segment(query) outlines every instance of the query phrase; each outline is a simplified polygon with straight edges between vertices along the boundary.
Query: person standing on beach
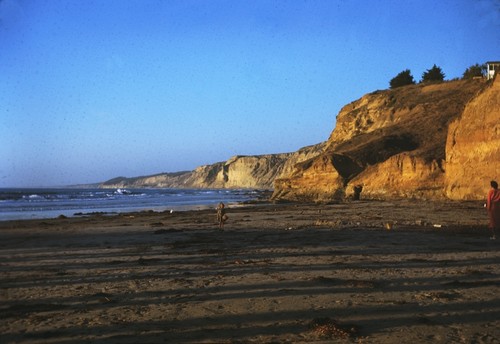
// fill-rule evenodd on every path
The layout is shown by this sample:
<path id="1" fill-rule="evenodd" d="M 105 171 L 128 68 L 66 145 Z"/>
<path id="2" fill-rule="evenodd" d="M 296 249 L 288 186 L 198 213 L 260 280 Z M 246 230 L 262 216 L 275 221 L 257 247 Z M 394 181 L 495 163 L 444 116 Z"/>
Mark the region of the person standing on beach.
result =
<path id="1" fill-rule="evenodd" d="M 223 230 L 225 221 L 227 221 L 228 217 L 227 217 L 224 203 L 220 202 L 216 209 L 217 211 L 217 219 L 218 225 L 220 230 Z"/>
<path id="2" fill-rule="evenodd" d="M 488 212 L 489 220 L 489 227 L 492 233 L 491 239 L 496 239 L 496 230 L 500 229 L 500 190 L 498 190 L 498 184 L 495 180 L 490 182 L 491 188 L 488 193 L 487 197 L 486 208 Z"/>

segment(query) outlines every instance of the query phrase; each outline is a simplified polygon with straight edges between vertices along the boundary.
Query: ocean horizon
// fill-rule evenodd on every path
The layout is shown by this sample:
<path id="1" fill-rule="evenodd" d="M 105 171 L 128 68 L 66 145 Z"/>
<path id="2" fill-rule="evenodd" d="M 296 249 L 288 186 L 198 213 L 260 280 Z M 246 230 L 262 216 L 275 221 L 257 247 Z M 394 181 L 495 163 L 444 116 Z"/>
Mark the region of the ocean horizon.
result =
<path id="1" fill-rule="evenodd" d="M 97 213 L 110 214 L 108 215 L 140 211 L 177 211 L 203 209 L 214 207 L 221 201 L 231 206 L 243 202 L 257 199 L 263 190 L 237 189 L 198 189 L 144 188 L 139 189 L 131 188 L 73 188 L 62 188 L 0 188 L 0 221 L 15 220 L 55 218 L 62 215 L 67 217 L 84 216 Z"/>

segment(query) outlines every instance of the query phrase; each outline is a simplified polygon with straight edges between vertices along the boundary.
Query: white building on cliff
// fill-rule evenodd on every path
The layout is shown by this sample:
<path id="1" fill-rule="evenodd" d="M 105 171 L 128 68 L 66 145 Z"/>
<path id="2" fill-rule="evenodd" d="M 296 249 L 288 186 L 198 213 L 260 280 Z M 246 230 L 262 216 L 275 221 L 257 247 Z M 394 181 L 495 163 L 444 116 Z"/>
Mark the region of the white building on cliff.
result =
<path id="1" fill-rule="evenodd" d="M 487 69 L 486 70 L 486 76 L 487 80 L 493 79 L 496 76 L 494 75 L 500 71 L 500 61 L 489 61 L 491 62 L 486 62 Z"/>

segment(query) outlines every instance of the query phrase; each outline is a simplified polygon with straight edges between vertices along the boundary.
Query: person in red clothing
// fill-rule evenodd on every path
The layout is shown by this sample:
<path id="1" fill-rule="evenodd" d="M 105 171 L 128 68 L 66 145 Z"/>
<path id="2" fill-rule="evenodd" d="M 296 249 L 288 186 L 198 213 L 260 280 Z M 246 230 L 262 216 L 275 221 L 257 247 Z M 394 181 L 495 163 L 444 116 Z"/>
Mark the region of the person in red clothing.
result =
<path id="1" fill-rule="evenodd" d="M 487 196 L 486 208 L 488 212 L 489 220 L 489 227 L 492 233 L 491 239 L 496 239 L 496 231 L 500 229 L 500 190 L 498 190 L 498 184 L 495 180 L 490 182 L 491 188 Z"/>

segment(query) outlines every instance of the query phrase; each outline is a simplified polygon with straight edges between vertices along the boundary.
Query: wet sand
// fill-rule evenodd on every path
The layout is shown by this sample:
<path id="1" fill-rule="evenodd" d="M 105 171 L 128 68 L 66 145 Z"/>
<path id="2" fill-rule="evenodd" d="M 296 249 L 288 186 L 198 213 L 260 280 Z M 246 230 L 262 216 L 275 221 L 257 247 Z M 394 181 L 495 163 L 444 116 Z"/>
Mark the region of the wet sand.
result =
<path id="1" fill-rule="evenodd" d="M 407 201 L 363 201 L 346 204 L 317 205 L 273 204 L 228 208 L 229 220 L 224 231 L 218 231 L 213 210 L 156 213 L 147 212 L 108 216 L 95 215 L 77 218 L 0 222 L 0 343 L 319 343 L 500 343 L 500 240 L 489 240 L 486 214 L 481 202 L 427 202 Z"/>

